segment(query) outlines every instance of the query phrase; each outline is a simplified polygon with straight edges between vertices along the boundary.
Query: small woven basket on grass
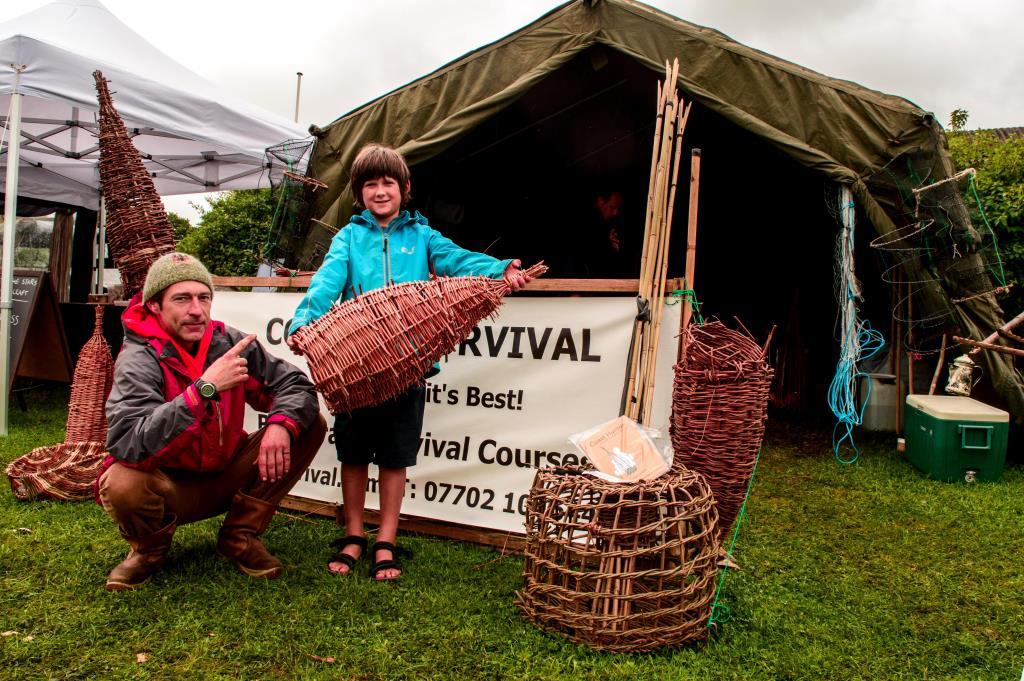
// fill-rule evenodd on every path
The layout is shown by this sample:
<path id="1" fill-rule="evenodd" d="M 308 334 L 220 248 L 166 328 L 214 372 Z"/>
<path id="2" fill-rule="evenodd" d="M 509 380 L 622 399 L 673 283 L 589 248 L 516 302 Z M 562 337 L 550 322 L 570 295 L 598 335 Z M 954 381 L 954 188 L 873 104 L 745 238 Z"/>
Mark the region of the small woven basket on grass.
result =
<path id="1" fill-rule="evenodd" d="M 99 118 L 100 179 L 106 215 L 106 238 L 112 256 L 121 276 L 124 298 L 129 299 L 137 292 L 142 290 L 149 267 L 159 257 L 175 250 L 174 232 L 154 183 L 130 137 L 127 128 L 113 104 L 108 85 L 101 72 L 97 70 L 94 75 L 100 109 Z"/>
<path id="2" fill-rule="evenodd" d="M 670 433 L 674 452 L 673 469 L 685 468 L 701 472 L 710 484 L 718 504 L 719 526 L 723 534 L 729 531 L 743 503 L 763 437 L 767 416 L 767 405 L 773 372 L 766 360 L 767 346 L 760 346 L 747 334 L 730 329 L 720 322 L 715 321 L 700 326 L 692 325 L 684 332 L 685 353 L 682 360 L 675 366 Z"/>
<path id="3" fill-rule="evenodd" d="M 358 408 L 375 405 L 397 396 L 419 381 L 433 364 L 456 347 L 479 321 L 495 313 L 510 289 L 504 281 L 480 277 L 439 277 L 432 280 L 406 283 L 380 288 L 335 306 L 325 315 L 291 335 L 296 350 L 306 356 L 312 378 L 332 413 L 346 413 Z M 542 263 L 525 271 L 530 277 L 537 277 L 548 270 Z"/>
<path id="4" fill-rule="evenodd" d="M 66 428 L 66 441 L 61 444 L 37 448 L 17 459 L 7 466 L 6 471 L 14 494 L 18 499 L 26 500 L 39 497 L 71 501 L 91 498 L 95 480 L 105 455 L 104 449 L 107 430 L 107 424 L 104 409 L 113 381 L 113 362 L 110 349 L 102 333 L 103 308 L 97 305 L 94 333 L 80 352 L 73 376 Z"/>
<path id="5" fill-rule="evenodd" d="M 15 497 L 21 500 L 44 498 L 66 501 L 81 501 L 92 497 L 94 485 L 105 455 L 103 442 L 66 442 L 56 445 L 37 448 L 8 465 L 6 471 Z"/>
<path id="6" fill-rule="evenodd" d="M 710 487 L 698 473 L 685 470 L 638 483 L 610 483 L 589 475 L 580 467 L 537 470 L 527 506 L 524 587 L 517 594 L 517 605 L 536 626 L 594 648 L 615 652 L 647 652 L 704 640 L 715 592 L 719 547 L 716 510 Z"/>

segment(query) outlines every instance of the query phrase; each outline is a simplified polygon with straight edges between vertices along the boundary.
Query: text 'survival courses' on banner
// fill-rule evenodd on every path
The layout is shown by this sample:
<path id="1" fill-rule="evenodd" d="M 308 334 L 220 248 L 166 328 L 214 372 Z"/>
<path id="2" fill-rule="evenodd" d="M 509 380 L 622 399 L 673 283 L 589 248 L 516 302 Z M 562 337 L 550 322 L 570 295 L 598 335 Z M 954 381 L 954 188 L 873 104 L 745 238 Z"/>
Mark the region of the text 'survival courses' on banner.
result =
<path id="1" fill-rule="evenodd" d="M 441 372 L 426 382 L 426 408 L 417 466 L 410 468 L 402 514 L 522 533 L 526 499 L 537 467 L 580 463 L 568 436 L 619 416 L 629 346 L 636 309 L 635 297 L 610 297 L 515 297 L 507 299 L 495 319 L 485 319 L 441 364 Z M 306 368 L 304 358 L 293 355 L 284 343 L 285 328 L 302 294 L 294 293 L 249 293 L 218 291 L 214 299 L 213 317 L 243 331 L 255 333 L 269 352 Z M 341 502 L 341 477 L 331 434 L 291 494 L 319 501 Z M 657 388 L 651 425 L 666 430 L 680 306 L 672 305 L 665 312 L 659 350 Z M 366 506 L 377 509 L 376 470 L 372 465 Z M 248 410 L 245 426 L 250 432 L 260 426 L 261 415 Z M 330 425 L 334 418 L 323 408 Z"/>

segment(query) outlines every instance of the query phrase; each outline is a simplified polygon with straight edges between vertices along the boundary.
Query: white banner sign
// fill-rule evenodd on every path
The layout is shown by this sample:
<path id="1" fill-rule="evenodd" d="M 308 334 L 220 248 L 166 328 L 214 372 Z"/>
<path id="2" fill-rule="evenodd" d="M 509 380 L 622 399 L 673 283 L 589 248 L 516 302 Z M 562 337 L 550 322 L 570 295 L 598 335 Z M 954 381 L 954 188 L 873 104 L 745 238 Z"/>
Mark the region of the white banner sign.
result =
<path id="1" fill-rule="evenodd" d="M 442 372 L 427 382 L 425 415 L 417 466 L 410 468 L 403 514 L 522 533 L 526 499 L 537 467 L 576 464 L 581 460 L 567 436 L 619 416 L 636 303 L 633 297 L 516 297 L 506 300 L 496 320 L 483 320 L 469 337 L 441 363 Z M 302 295 L 297 293 L 246 293 L 218 291 L 214 299 L 213 317 L 245 332 L 254 333 L 269 351 L 306 369 L 304 358 L 292 355 L 283 341 L 285 327 Z M 666 432 L 680 305 L 667 306 L 662 322 L 652 425 Z M 321 501 L 341 503 L 341 474 L 331 434 L 291 494 Z M 378 508 L 375 469 L 372 465 L 366 507 Z M 246 430 L 259 428 L 259 415 L 247 412 Z M 329 425 L 334 420 L 324 408 Z"/>

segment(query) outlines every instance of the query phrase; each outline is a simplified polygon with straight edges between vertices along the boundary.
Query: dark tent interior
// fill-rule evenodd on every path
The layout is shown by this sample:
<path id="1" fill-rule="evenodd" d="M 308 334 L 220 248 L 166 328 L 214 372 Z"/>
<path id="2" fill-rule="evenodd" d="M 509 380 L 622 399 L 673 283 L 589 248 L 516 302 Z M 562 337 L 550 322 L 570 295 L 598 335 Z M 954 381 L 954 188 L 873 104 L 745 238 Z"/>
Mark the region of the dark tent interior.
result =
<path id="1" fill-rule="evenodd" d="M 618 51 L 596 45 L 582 52 L 502 111 L 440 154 L 413 167 L 413 207 L 423 212 L 440 231 L 465 247 L 530 263 L 543 259 L 551 266 L 551 277 L 636 277 L 639 270 L 659 74 Z M 761 340 L 776 323 L 773 357 L 779 376 L 775 399 L 801 411 L 823 415 L 827 412 L 825 397 L 836 361 L 833 249 L 837 230 L 835 185 L 722 117 L 695 103 L 686 128 L 674 212 L 669 277 L 683 276 L 689 196 L 690 150 L 702 149 L 696 281 L 704 315 L 739 319 Z M 600 219 L 594 199 L 618 190 L 623 204 L 615 224 L 625 264 L 597 257 L 594 250 L 607 241 L 609 225 Z M 864 245 L 871 237 L 869 223 L 859 217 Z"/>

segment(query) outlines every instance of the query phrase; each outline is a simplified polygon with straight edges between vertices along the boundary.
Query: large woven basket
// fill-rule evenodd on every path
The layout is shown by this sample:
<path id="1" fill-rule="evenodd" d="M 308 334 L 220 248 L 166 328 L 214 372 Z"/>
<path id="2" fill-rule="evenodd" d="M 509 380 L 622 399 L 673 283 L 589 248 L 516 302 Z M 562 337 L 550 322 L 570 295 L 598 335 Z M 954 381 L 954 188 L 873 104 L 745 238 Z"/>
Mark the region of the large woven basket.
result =
<path id="1" fill-rule="evenodd" d="M 636 483 L 609 483 L 587 474 L 580 468 L 572 467 L 537 471 L 527 507 L 524 587 L 517 595 L 517 605 L 536 626 L 595 648 L 615 652 L 645 652 L 704 640 L 713 602 L 719 547 L 716 510 L 710 487 L 699 473 L 688 471 L 667 474 L 655 480 Z"/>
<path id="2" fill-rule="evenodd" d="M 129 299 L 137 292 L 142 290 L 149 267 L 158 257 L 175 250 L 174 232 L 152 179 L 141 159 L 121 118 L 113 104 L 106 80 L 99 70 L 94 75 L 99 104 L 99 143 L 100 157 L 99 168 L 102 192 L 106 213 L 106 235 L 111 254 L 119 271 L 123 286 L 123 297 Z"/>
<path id="3" fill-rule="evenodd" d="M 406 283 L 380 288 L 333 307 L 327 314 L 298 330 L 291 336 L 297 351 L 306 356 L 312 378 L 333 413 L 346 413 L 358 408 L 379 404 L 402 393 L 421 379 L 434 362 L 454 350 L 478 322 L 496 311 L 510 289 L 504 281 L 480 277 L 439 277 L 432 280 Z M 548 269 L 540 263 L 526 271 L 530 277 L 540 276 Z"/>
<path id="4" fill-rule="evenodd" d="M 71 501 L 89 499 L 92 495 L 92 487 L 104 458 L 107 423 L 104 411 L 113 380 L 113 362 L 110 349 L 103 335 L 103 307 L 97 306 L 93 334 L 80 352 L 73 376 L 66 428 L 66 441 L 61 444 L 37 448 L 17 459 L 7 466 L 6 473 L 15 496 L 24 500 L 40 497 Z"/>
<path id="5" fill-rule="evenodd" d="M 701 472 L 711 486 L 718 504 L 719 526 L 723 533 L 729 531 L 743 503 L 763 437 L 767 415 L 767 405 L 773 371 L 766 361 L 767 346 L 760 346 L 748 335 L 728 328 L 720 322 L 714 321 L 701 326 L 691 325 L 684 334 L 685 354 L 675 368 L 670 434 L 674 452 L 673 468 L 685 468 Z"/>

